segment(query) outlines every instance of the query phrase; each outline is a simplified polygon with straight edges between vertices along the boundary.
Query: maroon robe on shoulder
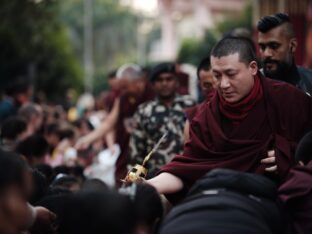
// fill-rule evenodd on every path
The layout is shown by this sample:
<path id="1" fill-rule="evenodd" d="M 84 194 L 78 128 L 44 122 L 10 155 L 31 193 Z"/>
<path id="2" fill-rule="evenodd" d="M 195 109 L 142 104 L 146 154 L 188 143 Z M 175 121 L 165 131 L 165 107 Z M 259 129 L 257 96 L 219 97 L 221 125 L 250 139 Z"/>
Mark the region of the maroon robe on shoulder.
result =
<path id="1" fill-rule="evenodd" d="M 183 95 L 188 95 L 189 93 L 189 75 L 186 73 L 182 72 L 178 72 L 177 74 L 176 72 L 176 75 L 178 78 L 179 83 L 178 94 Z"/>
<path id="2" fill-rule="evenodd" d="M 286 176 L 290 168 L 294 163 L 293 156 L 298 142 L 303 137 L 305 133 L 312 129 L 312 100 L 308 95 L 294 87 L 286 83 L 265 78 L 260 77 L 261 84 L 263 91 L 263 97 L 248 113 L 247 117 L 238 124 L 234 124 L 220 114 L 219 107 L 219 96 L 215 95 L 198 109 L 195 115 L 190 122 L 190 140 L 184 145 L 184 153 L 175 157 L 170 163 L 164 166 L 160 172 L 168 172 L 182 179 L 186 188 L 190 186 L 198 179 L 214 168 L 226 168 L 248 172 L 262 174 L 266 174 L 265 167 L 260 161 L 267 157 L 267 151 L 274 148 L 277 162 L 279 179 L 283 180 Z"/>
<path id="3" fill-rule="evenodd" d="M 205 102 L 209 101 L 214 95 L 216 90 L 212 89 L 211 90 L 210 89 L 206 95 L 205 101 L 202 102 L 192 107 L 186 108 L 185 111 L 186 118 L 188 121 L 192 121 L 190 120 L 193 119 L 197 112 L 199 110 L 203 107 L 200 107 L 205 104 Z"/>
<path id="4" fill-rule="evenodd" d="M 121 151 L 116 163 L 116 168 L 115 175 L 116 185 L 118 188 L 121 184 L 121 180 L 126 176 L 127 172 L 128 153 L 129 149 L 129 143 L 130 135 L 127 131 L 125 127 L 125 122 L 127 119 L 131 119 L 136 110 L 139 105 L 150 100 L 154 99 L 155 95 L 150 83 L 147 82 L 145 88 L 144 92 L 139 96 L 127 94 L 121 94 L 121 92 L 117 90 L 111 91 L 105 99 L 104 102 L 107 111 L 110 112 L 112 109 L 115 101 L 118 96 L 120 99 L 119 109 L 120 109 L 115 129 L 116 143 L 120 145 Z"/>
<path id="5" fill-rule="evenodd" d="M 290 220 L 293 224 L 292 230 L 288 233 L 299 234 L 308 234 L 312 233 L 312 161 L 308 165 L 304 166 L 297 166 L 291 169 L 288 176 L 286 181 L 280 186 L 278 191 L 279 197 L 282 201 L 285 206 L 285 209 L 288 211 Z"/>

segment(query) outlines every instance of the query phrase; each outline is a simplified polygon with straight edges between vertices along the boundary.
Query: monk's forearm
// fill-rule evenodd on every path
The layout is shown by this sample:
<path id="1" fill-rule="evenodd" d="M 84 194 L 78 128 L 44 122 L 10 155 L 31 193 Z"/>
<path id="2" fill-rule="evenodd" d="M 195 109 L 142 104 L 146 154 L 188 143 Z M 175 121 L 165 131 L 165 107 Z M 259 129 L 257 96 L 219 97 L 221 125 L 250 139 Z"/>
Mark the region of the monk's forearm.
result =
<path id="1" fill-rule="evenodd" d="M 164 172 L 153 178 L 147 181 L 147 183 L 154 187 L 160 194 L 168 194 L 175 193 L 183 189 L 183 184 L 182 180 L 178 177 L 172 174 Z"/>

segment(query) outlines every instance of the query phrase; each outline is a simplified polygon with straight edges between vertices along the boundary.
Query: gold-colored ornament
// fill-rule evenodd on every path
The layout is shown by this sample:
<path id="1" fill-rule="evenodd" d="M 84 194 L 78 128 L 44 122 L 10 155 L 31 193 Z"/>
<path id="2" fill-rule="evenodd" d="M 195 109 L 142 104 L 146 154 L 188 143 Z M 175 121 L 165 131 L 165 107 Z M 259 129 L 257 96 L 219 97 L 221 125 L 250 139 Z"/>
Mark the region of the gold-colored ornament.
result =
<path id="1" fill-rule="evenodd" d="M 125 183 L 138 182 L 140 182 L 144 180 L 148 172 L 148 169 L 146 168 L 146 164 L 152 155 L 158 149 L 160 145 L 168 134 L 168 131 L 166 131 L 163 136 L 162 136 L 154 147 L 144 159 L 142 165 L 137 164 L 128 172 L 126 177 L 124 179 L 120 180 Z"/>

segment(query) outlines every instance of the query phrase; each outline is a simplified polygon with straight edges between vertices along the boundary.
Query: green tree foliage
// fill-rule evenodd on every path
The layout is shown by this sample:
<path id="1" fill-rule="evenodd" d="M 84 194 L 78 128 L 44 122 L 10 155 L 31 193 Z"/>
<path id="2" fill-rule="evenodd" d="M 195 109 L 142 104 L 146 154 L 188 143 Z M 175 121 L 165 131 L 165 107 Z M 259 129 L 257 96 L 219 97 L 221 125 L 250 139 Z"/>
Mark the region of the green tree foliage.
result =
<path id="1" fill-rule="evenodd" d="M 211 31 L 207 31 L 205 37 L 202 39 L 192 39 L 190 38 L 183 41 L 178 54 L 178 61 L 181 62 L 186 63 L 190 63 L 196 65 L 198 65 L 201 60 L 209 55 L 210 51 L 216 42 L 217 38 L 217 36 Z"/>
<path id="2" fill-rule="evenodd" d="M 138 48 L 139 41 L 144 41 L 143 49 L 142 53 L 146 52 L 151 46 L 152 42 L 160 37 L 160 25 L 156 23 L 154 18 L 150 18 L 132 10 L 132 9 L 121 4 L 119 0 L 93 0 L 93 44 L 94 76 L 94 87 L 93 92 L 98 93 L 107 88 L 107 79 L 106 74 L 110 71 L 117 68 L 125 63 L 138 63 L 139 61 L 145 65 L 149 62 L 138 58 L 139 53 Z M 61 2 L 61 16 L 62 20 L 66 25 L 70 32 L 72 44 L 76 55 L 83 65 L 83 17 L 84 11 L 83 0 L 67 0 Z M 143 32 L 138 29 L 147 24 L 151 27 Z"/>
<path id="3" fill-rule="evenodd" d="M 127 7 L 120 4 L 118 0 L 93 0 L 93 50 L 94 68 L 95 72 L 94 77 L 94 90 L 97 92 L 106 87 L 106 75 L 109 71 L 118 67 L 124 63 L 136 62 L 138 33 L 138 28 L 143 16 L 134 13 Z M 71 38 L 74 46 L 76 55 L 80 58 L 81 64 L 83 60 L 83 0 L 67 0 L 62 2 L 62 19 L 70 30 L 71 34 Z"/>
<path id="4" fill-rule="evenodd" d="M 217 31 L 218 31 L 223 34 L 236 28 L 245 28 L 251 30 L 252 30 L 252 6 L 251 4 L 247 4 L 245 8 L 241 13 L 240 15 L 232 15 L 228 17 L 217 25 L 216 27 Z"/>
<path id="5" fill-rule="evenodd" d="M 81 69 L 73 53 L 71 45 L 69 42 L 67 32 L 59 18 L 59 6 L 57 1 L 47 0 L 37 1 L 39 0 L 0 0 L 0 48 L 1 52 L 0 59 L 0 66 L 1 86 L 2 88 L 7 84 L 22 76 L 32 82 L 36 92 L 40 91 L 46 94 L 47 98 L 52 99 L 57 99 L 64 96 L 67 89 L 71 87 L 78 89 L 82 89 L 82 82 L 81 78 L 82 74 Z"/>
<path id="6" fill-rule="evenodd" d="M 244 10 L 238 15 L 230 15 L 222 21 L 217 24 L 213 30 L 208 30 L 204 38 L 199 40 L 199 39 L 188 38 L 183 41 L 180 47 L 178 54 L 178 60 L 183 62 L 187 62 L 196 65 L 199 63 L 202 58 L 207 56 L 214 45 L 221 36 L 229 32 L 230 32 L 236 28 L 245 28 L 251 30 L 252 28 L 252 4 L 247 4 Z"/>

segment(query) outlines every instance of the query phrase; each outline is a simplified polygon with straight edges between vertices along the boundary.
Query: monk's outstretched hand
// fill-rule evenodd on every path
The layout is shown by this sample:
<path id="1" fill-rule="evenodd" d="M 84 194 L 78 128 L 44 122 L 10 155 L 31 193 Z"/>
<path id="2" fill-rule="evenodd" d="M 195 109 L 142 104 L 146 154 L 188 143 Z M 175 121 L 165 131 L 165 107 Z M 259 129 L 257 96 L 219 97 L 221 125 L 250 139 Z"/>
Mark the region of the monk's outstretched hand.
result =
<path id="1" fill-rule="evenodd" d="M 275 151 L 273 150 L 269 150 L 271 151 L 268 151 L 267 155 L 268 157 L 266 158 L 261 160 L 261 164 L 262 163 L 267 165 L 268 166 L 264 169 L 269 172 L 273 172 L 276 173 L 277 171 L 277 167 L 276 162 Z"/>

